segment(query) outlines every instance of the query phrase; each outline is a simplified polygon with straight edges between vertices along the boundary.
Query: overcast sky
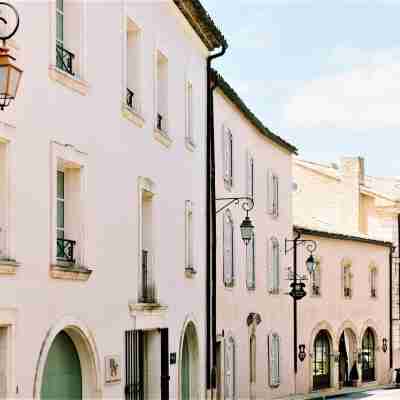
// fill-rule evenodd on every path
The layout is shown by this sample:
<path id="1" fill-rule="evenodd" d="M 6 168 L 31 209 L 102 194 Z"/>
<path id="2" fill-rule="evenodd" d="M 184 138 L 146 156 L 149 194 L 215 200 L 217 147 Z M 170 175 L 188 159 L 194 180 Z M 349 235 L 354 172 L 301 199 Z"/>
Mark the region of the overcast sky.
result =
<path id="1" fill-rule="evenodd" d="M 374 175 L 400 176 L 400 31 L 399 26 L 400 0 L 201 0 L 227 38 L 230 46 L 225 56 L 215 65 L 248 105 L 269 128 L 298 147 L 301 158 L 329 163 L 337 161 L 341 156 L 365 156 L 367 173 Z"/>

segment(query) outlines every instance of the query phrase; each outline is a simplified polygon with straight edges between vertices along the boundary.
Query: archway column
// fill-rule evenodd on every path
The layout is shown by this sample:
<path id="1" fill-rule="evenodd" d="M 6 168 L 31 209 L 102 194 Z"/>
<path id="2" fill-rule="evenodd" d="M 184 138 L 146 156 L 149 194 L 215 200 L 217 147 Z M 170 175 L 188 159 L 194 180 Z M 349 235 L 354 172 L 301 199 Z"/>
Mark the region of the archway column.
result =
<path id="1" fill-rule="evenodd" d="M 331 383 L 332 388 L 338 390 L 339 388 L 339 364 L 338 360 L 339 354 L 338 349 L 334 349 L 334 350 L 331 356 Z"/>

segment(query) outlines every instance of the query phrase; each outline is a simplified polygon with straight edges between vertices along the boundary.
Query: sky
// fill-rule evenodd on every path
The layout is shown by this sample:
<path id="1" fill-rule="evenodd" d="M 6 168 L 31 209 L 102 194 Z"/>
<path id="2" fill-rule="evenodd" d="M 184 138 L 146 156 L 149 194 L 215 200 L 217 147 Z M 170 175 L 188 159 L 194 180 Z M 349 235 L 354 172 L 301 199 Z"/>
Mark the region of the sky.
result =
<path id="1" fill-rule="evenodd" d="M 336 162 L 343 156 L 364 156 L 366 172 L 371 175 L 400 177 L 400 31 L 399 26 L 400 0 L 201 0 L 203 4 L 228 40 L 229 48 L 225 56 L 213 64 L 252 110 L 271 130 L 298 147 L 300 158 L 324 163 Z"/>

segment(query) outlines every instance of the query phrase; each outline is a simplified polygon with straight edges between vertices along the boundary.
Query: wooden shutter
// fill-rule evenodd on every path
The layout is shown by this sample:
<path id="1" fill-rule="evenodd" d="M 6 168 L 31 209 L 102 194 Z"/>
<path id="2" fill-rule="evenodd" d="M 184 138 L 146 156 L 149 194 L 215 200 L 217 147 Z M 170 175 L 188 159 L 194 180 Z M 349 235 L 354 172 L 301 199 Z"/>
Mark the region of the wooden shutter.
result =
<path id="1" fill-rule="evenodd" d="M 273 215 L 274 211 L 274 204 L 273 185 L 273 174 L 272 172 L 269 168 L 267 171 L 267 212 L 272 215 Z"/>
<path id="2" fill-rule="evenodd" d="M 254 198 L 255 182 L 255 170 L 254 159 L 249 151 L 247 152 L 246 173 L 246 181 L 247 196 L 253 198 Z"/>
<path id="3" fill-rule="evenodd" d="M 270 293 L 272 292 L 273 288 L 273 266 L 272 259 L 273 257 L 272 240 L 267 239 L 266 250 L 266 259 L 267 279 L 267 288 Z"/>
<path id="4" fill-rule="evenodd" d="M 275 387 L 280 384 L 280 367 L 279 362 L 280 354 L 280 342 L 278 334 L 272 334 L 268 336 L 268 344 L 269 366 L 269 382 L 270 386 Z"/>
<path id="5" fill-rule="evenodd" d="M 235 392 L 235 343 L 233 338 L 228 338 L 226 343 L 225 356 L 225 367 L 224 365 L 225 373 L 225 400 L 234 400 Z"/>
<path id="6" fill-rule="evenodd" d="M 254 289 L 255 287 L 255 238 L 254 231 L 252 237 L 252 238 L 248 245 L 246 249 L 247 253 L 247 288 L 250 289 Z"/>
<path id="7" fill-rule="evenodd" d="M 275 238 L 272 245 L 273 247 L 273 259 L 272 263 L 273 265 L 273 287 L 274 291 L 279 290 L 280 270 L 280 260 L 279 247 L 279 243 Z"/>
<path id="8" fill-rule="evenodd" d="M 125 400 L 144 400 L 144 332 L 139 330 L 131 330 L 125 332 Z"/>
<path id="9" fill-rule="evenodd" d="M 233 285 L 233 236 L 234 238 L 233 231 L 233 222 L 230 215 L 230 213 L 228 210 L 224 215 L 223 243 L 224 244 L 223 257 L 224 281 L 225 285 Z"/>
<path id="10" fill-rule="evenodd" d="M 160 328 L 161 354 L 161 400 L 169 400 L 169 383 L 170 379 L 169 372 L 169 335 L 168 328 Z"/>
<path id="11" fill-rule="evenodd" d="M 273 214 L 276 217 L 280 216 L 279 215 L 279 180 L 278 176 L 274 175 L 273 174 L 273 178 L 274 186 L 273 184 L 274 195 Z"/>

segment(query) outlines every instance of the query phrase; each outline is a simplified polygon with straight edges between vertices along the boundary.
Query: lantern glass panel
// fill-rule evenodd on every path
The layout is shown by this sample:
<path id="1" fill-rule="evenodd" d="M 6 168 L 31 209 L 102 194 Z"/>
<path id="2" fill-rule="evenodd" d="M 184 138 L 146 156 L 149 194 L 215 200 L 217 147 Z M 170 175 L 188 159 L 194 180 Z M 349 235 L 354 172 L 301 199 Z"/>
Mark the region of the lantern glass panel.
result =
<path id="1" fill-rule="evenodd" d="M 10 66 L 9 69 L 9 87 L 8 85 L 9 93 L 10 97 L 14 98 L 16 97 L 16 93 L 18 88 L 21 77 L 21 71 L 13 66 Z"/>
<path id="2" fill-rule="evenodd" d="M 0 95 L 8 95 L 8 82 L 9 66 L 7 65 L 0 65 Z"/>
<path id="3" fill-rule="evenodd" d="M 309 273 L 312 274 L 314 271 L 315 273 L 316 266 L 316 262 L 313 256 L 314 255 L 310 255 L 306 261 L 306 266 Z"/>

